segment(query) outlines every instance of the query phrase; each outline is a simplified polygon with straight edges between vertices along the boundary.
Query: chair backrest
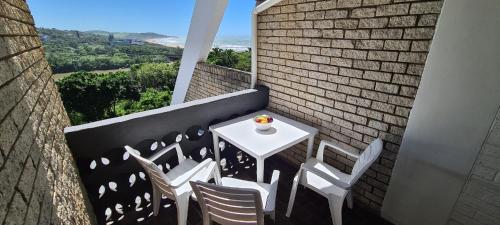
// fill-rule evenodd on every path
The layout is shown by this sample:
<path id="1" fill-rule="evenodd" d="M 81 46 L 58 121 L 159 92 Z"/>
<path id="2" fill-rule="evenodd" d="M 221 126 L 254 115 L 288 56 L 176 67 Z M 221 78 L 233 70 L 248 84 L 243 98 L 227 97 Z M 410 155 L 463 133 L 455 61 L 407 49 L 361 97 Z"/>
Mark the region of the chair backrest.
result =
<path id="1" fill-rule="evenodd" d="M 208 221 L 214 221 L 222 225 L 249 225 L 253 224 L 260 225 L 264 225 L 264 216 L 261 197 L 259 192 L 257 190 L 242 188 L 237 188 L 220 186 L 203 182 L 195 182 L 191 181 L 190 183 L 200 205 L 203 214 L 204 224 L 209 224 Z"/>
<path id="2" fill-rule="evenodd" d="M 366 171 L 373 163 L 377 159 L 381 152 L 383 147 L 383 143 L 381 139 L 379 138 L 378 138 L 371 143 L 362 153 L 354 165 L 351 174 L 351 179 L 350 184 L 353 185 Z"/>
<path id="3" fill-rule="evenodd" d="M 170 186 L 169 184 L 170 182 L 161 169 L 153 162 L 141 156 L 139 151 L 129 146 L 125 146 L 126 151 L 138 161 L 150 178 L 152 184 L 156 187 L 164 194 L 170 196 L 168 197 L 173 197 L 173 191 Z"/>

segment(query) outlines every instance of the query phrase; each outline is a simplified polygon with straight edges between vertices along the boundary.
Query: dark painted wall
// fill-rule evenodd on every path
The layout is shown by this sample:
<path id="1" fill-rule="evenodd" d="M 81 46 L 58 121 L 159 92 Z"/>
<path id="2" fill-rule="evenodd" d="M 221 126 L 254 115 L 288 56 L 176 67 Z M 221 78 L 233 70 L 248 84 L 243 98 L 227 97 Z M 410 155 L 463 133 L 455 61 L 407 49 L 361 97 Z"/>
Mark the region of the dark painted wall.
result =
<path id="1" fill-rule="evenodd" d="M 148 202 L 144 195 L 146 193 L 150 194 L 152 199 L 151 187 L 148 178 L 141 179 L 144 174 L 142 169 L 132 157 L 125 157 L 123 146 L 128 145 L 136 147 L 146 157 L 155 153 L 151 148 L 154 143 L 168 145 L 176 141 L 177 136 L 183 139 L 179 142 L 186 156 L 198 161 L 211 157 L 213 158 L 213 148 L 212 137 L 208 129 L 210 125 L 266 108 L 268 104 L 269 91 L 267 87 L 261 86 L 254 90 L 247 90 L 234 93 L 167 107 L 97 122 L 66 128 L 65 133 L 68 144 L 77 162 L 80 174 L 93 206 L 99 225 L 110 221 L 125 220 L 134 221 L 141 217 L 146 218 L 151 211 L 151 207 L 146 206 Z M 173 168 L 177 163 L 174 150 L 159 159 L 158 163 L 167 171 L 167 163 Z M 127 217 L 123 217 L 115 210 L 116 204 L 121 204 Z M 145 210 L 137 210 L 135 202 L 138 195 L 142 199 L 139 207 Z M 108 207 L 112 212 L 112 216 L 106 220 L 105 212 Z M 116 191 L 111 188 L 115 183 L 117 187 Z M 132 184 L 130 180 L 135 178 L 136 182 Z"/>

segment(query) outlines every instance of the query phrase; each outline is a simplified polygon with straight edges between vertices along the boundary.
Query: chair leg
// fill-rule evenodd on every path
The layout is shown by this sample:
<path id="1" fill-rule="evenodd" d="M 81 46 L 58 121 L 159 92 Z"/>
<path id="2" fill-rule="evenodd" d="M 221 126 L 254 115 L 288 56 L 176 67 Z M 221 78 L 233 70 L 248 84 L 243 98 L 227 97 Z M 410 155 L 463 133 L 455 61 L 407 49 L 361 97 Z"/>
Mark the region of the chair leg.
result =
<path id="1" fill-rule="evenodd" d="M 346 198 L 348 199 L 346 199 L 347 201 L 347 205 L 349 209 L 352 209 L 353 207 L 353 200 L 352 191 L 348 191 Z"/>
<path id="2" fill-rule="evenodd" d="M 331 213 L 332 221 L 334 225 L 342 225 L 342 212 L 343 198 L 339 198 L 339 196 L 331 195 L 328 198 L 329 205 Z"/>
<path id="3" fill-rule="evenodd" d="M 187 224 L 187 220 L 189 205 L 189 201 L 190 195 L 188 194 L 181 194 L 183 195 L 178 196 L 176 200 L 177 211 L 178 221 L 178 225 L 185 225 Z"/>
<path id="4" fill-rule="evenodd" d="M 154 184 L 153 186 L 153 215 L 156 216 L 157 216 L 159 212 L 160 204 L 162 196 L 161 192 L 158 189 Z"/>
<path id="5" fill-rule="evenodd" d="M 207 217 L 206 219 L 204 215 L 203 221 L 203 225 L 211 225 L 214 223 Z"/>
<path id="6" fill-rule="evenodd" d="M 286 215 L 286 217 L 290 217 L 293 207 L 296 195 L 298 185 L 299 181 L 299 176 L 301 171 L 299 171 L 295 177 L 294 178 L 294 179 L 290 196 L 287 210 Z"/>
<path id="7" fill-rule="evenodd" d="M 203 225 L 212 225 L 213 223 L 210 219 L 208 215 L 203 215 Z"/>

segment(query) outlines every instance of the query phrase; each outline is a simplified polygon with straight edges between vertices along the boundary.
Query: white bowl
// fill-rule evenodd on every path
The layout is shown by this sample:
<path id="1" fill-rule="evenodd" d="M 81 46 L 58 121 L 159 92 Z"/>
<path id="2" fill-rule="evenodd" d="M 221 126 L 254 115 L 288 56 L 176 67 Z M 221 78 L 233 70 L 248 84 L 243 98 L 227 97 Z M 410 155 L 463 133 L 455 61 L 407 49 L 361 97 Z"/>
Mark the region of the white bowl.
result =
<path id="1" fill-rule="evenodd" d="M 255 125 L 257 130 L 264 131 L 270 129 L 272 125 L 272 121 L 271 123 L 258 123 L 254 121 Z"/>

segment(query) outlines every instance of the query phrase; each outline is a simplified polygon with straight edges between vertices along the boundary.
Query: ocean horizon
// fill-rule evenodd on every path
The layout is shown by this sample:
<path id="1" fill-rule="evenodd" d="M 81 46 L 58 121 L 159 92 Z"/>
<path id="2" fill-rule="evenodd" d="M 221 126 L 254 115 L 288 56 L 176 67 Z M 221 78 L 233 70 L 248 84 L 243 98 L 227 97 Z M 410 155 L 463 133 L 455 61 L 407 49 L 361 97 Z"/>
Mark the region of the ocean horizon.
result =
<path id="1" fill-rule="evenodd" d="M 221 36 L 215 38 L 213 46 L 215 48 L 227 49 L 231 49 L 235 51 L 245 51 L 251 48 L 251 36 Z M 178 36 L 174 37 L 158 38 L 145 40 L 148 42 L 162 45 L 170 47 L 177 47 L 184 48 L 186 40 L 186 36 Z"/>

